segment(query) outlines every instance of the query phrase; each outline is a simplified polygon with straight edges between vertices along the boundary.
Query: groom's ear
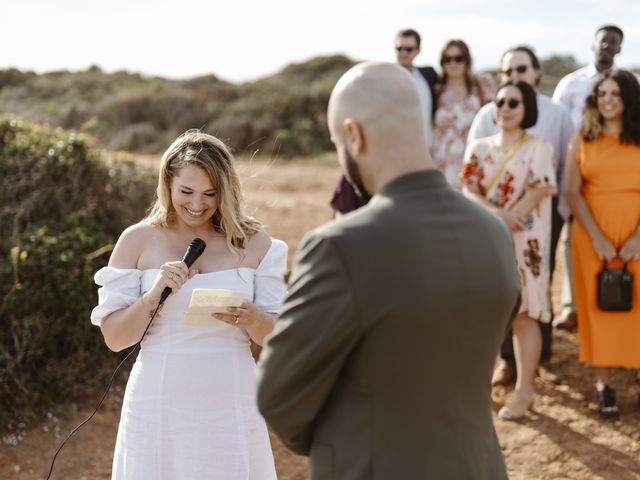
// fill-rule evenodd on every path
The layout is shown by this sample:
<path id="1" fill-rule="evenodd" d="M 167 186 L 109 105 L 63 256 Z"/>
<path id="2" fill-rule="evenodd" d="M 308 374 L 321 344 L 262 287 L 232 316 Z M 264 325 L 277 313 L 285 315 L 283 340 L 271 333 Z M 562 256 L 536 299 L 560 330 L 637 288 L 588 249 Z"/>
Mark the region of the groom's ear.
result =
<path id="1" fill-rule="evenodd" d="M 345 132 L 345 137 L 347 147 L 352 156 L 356 156 L 363 155 L 366 151 L 366 136 L 361 124 L 350 118 L 346 118 L 343 122 L 343 128 Z"/>

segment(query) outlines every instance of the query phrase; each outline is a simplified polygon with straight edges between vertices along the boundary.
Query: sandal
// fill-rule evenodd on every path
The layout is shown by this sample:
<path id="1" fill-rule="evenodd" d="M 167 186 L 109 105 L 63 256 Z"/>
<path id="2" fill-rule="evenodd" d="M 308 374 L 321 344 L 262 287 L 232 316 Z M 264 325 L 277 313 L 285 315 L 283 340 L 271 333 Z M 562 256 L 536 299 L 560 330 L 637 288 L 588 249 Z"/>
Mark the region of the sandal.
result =
<path id="1" fill-rule="evenodd" d="M 597 390 L 598 412 L 601 417 L 607 419 L 618 419 L 620 415 L 618 407 L 616 404 L 616 391 L 606 384 L 602 390 Z"/>
<path id="2" fill-rule="evenodd" d="M 523 397 L 515 390 L 507 400 L 505 404 L 498 413 L 498 417 L 505 420 L 516 420 L 522 418 L 533 403 L 534 395 L 529 399 Z"/>

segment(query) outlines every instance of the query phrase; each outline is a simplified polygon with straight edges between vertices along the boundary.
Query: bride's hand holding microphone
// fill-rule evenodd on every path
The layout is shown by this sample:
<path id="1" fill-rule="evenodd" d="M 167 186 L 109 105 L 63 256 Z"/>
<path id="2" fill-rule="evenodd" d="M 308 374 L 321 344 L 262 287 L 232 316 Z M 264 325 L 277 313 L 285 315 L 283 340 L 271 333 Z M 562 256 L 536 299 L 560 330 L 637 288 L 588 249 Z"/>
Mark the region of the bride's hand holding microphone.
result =
<path id="1" fill-rule="evenodd" d="M 155 307 L 160 301 L 166 288 L 170 288 L 170 293 L 175 293 L 182 287 L 187 280 L 191 278 L 197 273 L 197 269 L 189 269 L 183 261 L 173 261 L 165 263 L 160 267 L 160 271 L 152 287 L 148 291 L 143 294 L 143 302 L 151 307 Z"/>

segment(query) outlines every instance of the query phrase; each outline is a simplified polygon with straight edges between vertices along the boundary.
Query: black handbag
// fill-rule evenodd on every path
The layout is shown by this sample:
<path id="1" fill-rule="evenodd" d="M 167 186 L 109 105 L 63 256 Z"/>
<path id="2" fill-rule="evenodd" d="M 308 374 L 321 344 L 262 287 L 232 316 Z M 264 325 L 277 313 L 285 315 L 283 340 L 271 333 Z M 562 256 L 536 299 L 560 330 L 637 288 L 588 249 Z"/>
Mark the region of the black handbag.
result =
<path id="1" fill-rule="evenodd" d="M 627 263 L 625 262 L 622 269 L 609 269 L 606 259 L 602 271 L 598 274 L 597 297 L 597 305 L 601 310 L 610 311 L 628 311 L 632 309 L 633 274 L 627 271 Z"/>

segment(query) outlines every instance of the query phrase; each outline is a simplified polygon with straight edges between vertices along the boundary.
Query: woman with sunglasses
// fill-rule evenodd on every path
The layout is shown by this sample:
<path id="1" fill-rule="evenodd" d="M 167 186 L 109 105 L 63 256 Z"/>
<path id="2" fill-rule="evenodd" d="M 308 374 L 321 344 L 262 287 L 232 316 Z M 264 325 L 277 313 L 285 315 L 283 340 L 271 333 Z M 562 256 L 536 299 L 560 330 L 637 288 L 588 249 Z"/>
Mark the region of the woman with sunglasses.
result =
<path id="1" fill-rule="evenodd" d="M 498 88 L 496 99 L 495 121 L 500 130 L 497 135 L 475 140 L 467 147 L 464 164 L 460 177 L 464 193 L 501 218 L 512 232 L 516 252 L 517 266 L 520 272 L 522 285 L 522 303 L 518 314 L 513 321 L 513 337 L 517 374 L 516 389 L 499 412 L 499 418 L 510 420 L 522 417 L 533 402 L 535 372 L 539 362 L 542 338 L 537 322 L 549 322 L 552 316 L 550 300 L 548 295 L 549 277 L 549 258 L 551 223 L 551 197 L 556 190 L 553 156 L 553 146 L 547 140 L 527 134 L 524 130 L 536 124 L 538 114 L 535 91 L 531 85 L 521 81 L 508 81 Z"/>
<path id="2" fill-rule="evenodd" d="M 477 77 L 472 74 L 472 61 L 469 49 L 464 41 L 454 38 L 446 43 L 441 53 L 440 62 L 442 73 L 437 89 L 437 106 L 434 121 L 433 157 L 436 164 L 443 173 L 451 185 L 460 188 L 458 177 L 462 164 L 467 135 L 472 122 L 480 107 L 493 99 L 495 86 L 491 77 L 487 75 Z"/>
<path id="3" fill-rule="evenodd" d="M 640 368 L 640 297 L 637 292 L 640 279 L 640 156 L 640 86 L 633 73 L 619 70 L 605 75 L 597 83 L 587 99 L 582 130 L 572 139 L 568 149 L 565 178 L 565 196 L 573 214 L 573 226 L 572 245 L 576 303 L 579 321 L 580 361 L 594 365 L 597 381 L 598 411 L 603 418 L 619 418 L 615 391 L 610 385 L 610 367 Z M 597 306 L 597 275 L 603 268 L 603 262 L 611 262 L 611 268 L 621 268 L 623 262 L 634 276 L 631 311 L 604 311 Z"/>

